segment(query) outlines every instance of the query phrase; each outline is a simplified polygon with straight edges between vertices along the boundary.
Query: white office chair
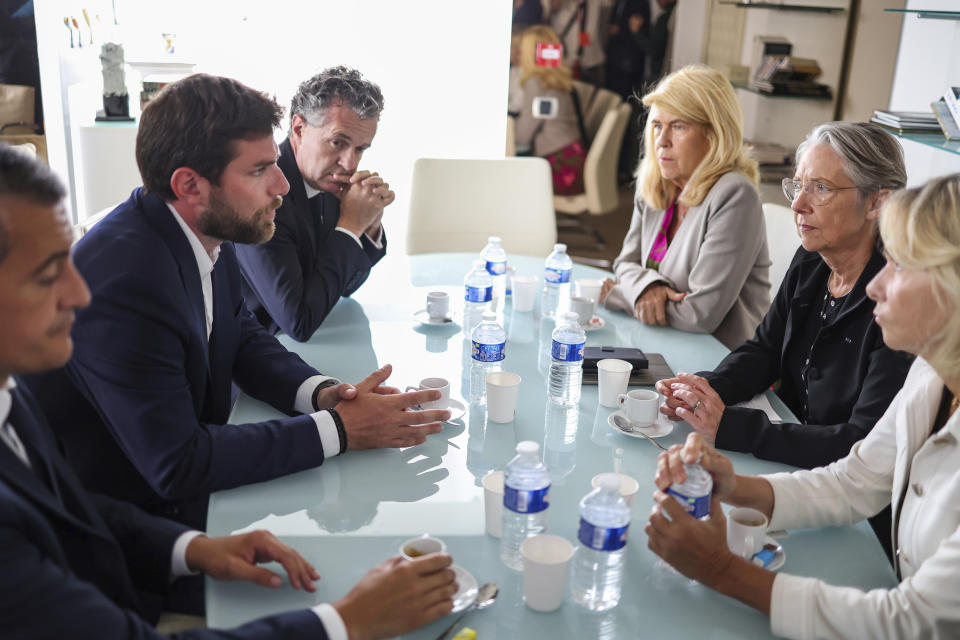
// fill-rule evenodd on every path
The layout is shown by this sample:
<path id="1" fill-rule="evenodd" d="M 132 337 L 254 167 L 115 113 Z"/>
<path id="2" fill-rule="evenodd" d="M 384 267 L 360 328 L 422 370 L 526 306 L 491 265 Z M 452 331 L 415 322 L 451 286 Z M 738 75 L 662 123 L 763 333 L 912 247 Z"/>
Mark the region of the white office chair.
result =
<path id="1" fill-rule="evenodd" d="M 416 160 L 413 173 L 407 236 L 407 254 L 443 252 L 478 252 L 485 246 L 488 236 L 501 236 L 507 254 L 547 256 L 556 242 L 556 221 L 553 207 L 552 178 L 549 163 L 543 158 L 522 157 L 487 160 L 469 159 L 441 159 L 421 158 Z"/>
<path id="2" fill-rule="evenodd" d="M 763 203 L 763 207 L 768 247 L 769 254 L 772 262 L 769 272 L 769 276 L 771 287 L 771 299 L 775 296 L 785 275 L 790 263 L 800 244 L 793 213 L 790 208 L 783 205 L 772 203 Z"/>

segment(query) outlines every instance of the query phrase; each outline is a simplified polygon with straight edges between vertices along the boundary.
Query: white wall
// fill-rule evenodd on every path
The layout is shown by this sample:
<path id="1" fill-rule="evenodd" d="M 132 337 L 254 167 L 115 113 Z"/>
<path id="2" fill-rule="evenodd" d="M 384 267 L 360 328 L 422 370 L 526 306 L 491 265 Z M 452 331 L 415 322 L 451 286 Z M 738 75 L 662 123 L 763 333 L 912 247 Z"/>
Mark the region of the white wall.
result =
<path id="1" fill-rule="evenodd" d="M 327 66 L 343 63 L 357 68 L 383 88 L 386 105 L 374 143 L 360 167 L 378 170 L 397 192 L 397 201 L 387 209 L 385 220 L 393 250 L 402 251 L 413 161 L 418 157 L 502 157 L 504 152 L 511 0 L 367 0 L 360 2 L 317 0 L 309 3 L 291 0 L 215 2 L 180 0 L 152 3 L 125 0 L 120 4 L 127 59 L 162 56 L 162 32 L 176 32 L 178 56 L 196 62 L 198 71 L 233 76 L 254 87 L 273 93 L 286 106 L 300 81 Z M 56 60 L 49 48 L 67 43 L 61 17 L 73 11 L 74 1 L 52 0 L 37 5 L 38 30 L 48 30 L 40 37 L 43 75 L 54 73 L 44 60 Z M 66 152 L 57 148 L 51 154 L 64 174 Z M 44 94 L 51 81 L 45 78 Z M 57 25 L 63 34 L 50 29 Z"/>

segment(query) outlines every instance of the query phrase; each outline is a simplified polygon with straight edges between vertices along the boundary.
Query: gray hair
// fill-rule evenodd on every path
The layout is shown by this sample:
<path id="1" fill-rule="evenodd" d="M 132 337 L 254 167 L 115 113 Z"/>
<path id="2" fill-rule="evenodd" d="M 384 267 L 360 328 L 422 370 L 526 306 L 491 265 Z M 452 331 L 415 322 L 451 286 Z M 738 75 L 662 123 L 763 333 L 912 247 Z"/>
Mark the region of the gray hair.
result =
<path id="1" fill-rule="evenodd" d="M 15 149 L 4 143 L 0 143 L 0 196 L 18 196 L 37 204 L 51 207 L 59 204 L 66 196 L 66 189 L 58 177 L 42 162 L 21 151 Z M 10 240 L 7 231 L 0 220 L 0 263 L 5 259 L 10 249 Z"/>
<path id="2" fill-rule="evenodd" d="M 883 189 L 894 191 L 904 188 L 906 184 L 906 173 L 902 149 L 898 141 L 882 127 L 874 123 L 837 121 L 821 124 L 814 128 L 797 148 L 796 159 L 798 166 L 807 149 L 818 144 L 827 144 L 839 155 L 847 175 L 858 189 L 861 201 L 871 194 Z"/>
<path id="3" fill-rule="evenodd" d="M 384 105 L 384 99 L 379 86 L 365 79 L 359 71 L 345 66 L 336 66 L 324 70 L 300 84 L 297 92 L 291 102 L 290 118 L 299 114 L 312 125 L 320 125 L 327 109 L 333 104 L 342 103 L 348 107 L 362 119 L 379 119 Z"/>

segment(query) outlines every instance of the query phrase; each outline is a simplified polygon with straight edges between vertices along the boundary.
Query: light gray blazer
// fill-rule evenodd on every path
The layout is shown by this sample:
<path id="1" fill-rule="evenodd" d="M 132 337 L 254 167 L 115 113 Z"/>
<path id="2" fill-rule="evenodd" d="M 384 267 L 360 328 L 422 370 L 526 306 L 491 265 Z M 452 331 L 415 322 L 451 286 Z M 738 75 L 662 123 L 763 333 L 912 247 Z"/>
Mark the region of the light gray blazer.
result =
<path id="1" fill-rule="evenodd" d="M 631 223 L 621 253 L 614 263 L 617 284 L 606 299 L 605 306 L 635 314 L 635 301 L 650 284 L 661 282 L 688 295 L 680 302 L 667 301 L 666 313 L 669 326 L 686 331 L 711 334 L 731 349 L 751 336 L 770 305 L 769 260 L 761 201 L 752 183 L 739 172 L 730 172 L 720 177 L 699 205 L 691 207 L 670 244 L 658 270 L 644 268 L 652 244 L 661 226 L 665 210 L 651 208 L 637 196 Z"/>

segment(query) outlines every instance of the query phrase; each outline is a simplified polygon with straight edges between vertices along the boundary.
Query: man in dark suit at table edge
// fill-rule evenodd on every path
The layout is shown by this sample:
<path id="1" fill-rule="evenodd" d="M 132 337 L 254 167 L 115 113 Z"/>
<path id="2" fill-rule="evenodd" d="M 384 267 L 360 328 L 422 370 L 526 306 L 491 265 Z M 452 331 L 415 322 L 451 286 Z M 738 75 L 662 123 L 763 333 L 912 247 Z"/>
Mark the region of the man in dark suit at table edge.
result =
<path id="1" fill-rule="evenodd" d="M 280 330 L 299 341 L 309 340 L 341 296 L 349 296 L 363 284 L 372 268 L 386 253 L 386 239 L 381 222 L 384 208 L 394 200 L 394 193 L 376 172 L 357 171 L 363 153 L 373 142 L 384 100 L 379 87 L 363 78 L 358 71 L 340 66 L 326 69 L 301 84 L 291 103 L 289 136 L 280 145 L 279 165 L 291 188 L 276 213 L 276 234 L 266 243 L 238 245 L 236 249 L 244 281 L 243 292 L 250 310 L 271 333 Z"/>
<path id="2" fill-rule="evenodd" d="M 272 235 L 274 214 L 289 186 L 277 165 L 277 148 L 272 135 L 283 110 L 273 99 L 232 79 L 198 74 L 169 85 L 142 112 L 135 153 L 144 184 L 75 244 L 74 259 L 94 295 L 90 306 L 78 312 L 72 335 L 77 348 L 66 367 L 26 379 L 65 447 L 66 454 L 88 489 L 136 504 L 147 511 L 203 529 L 209 493 L 262 481 L 316 466 L 347 449 L 411 446 L 440 430 L 448 411 L 408 411 L 437 391 L 402 394 L 381 384 L 390 373 L 389 364 L 354 386 L 321 375 L 265 331 L 244 305 L 233 242 L 262 242 Z M 292 417 L 241 425 L 227 425 L 232 403 L 232 384 Z"/>
<path id="3" fill-rule="evenodd" d="M 36 373 L 65 364 L 72 351 L 70 332 L 76 310 L 89 304 L 90 293 L 70 257 L 72 230 L 64 202 L 66 190 L 46 166 L 0 143 L 0 327 L 0 525 L 0 628 L 5 638 L 160 638 L 154 627 L 164 595 L 178 576 L 201 572 L 218 579 L 247 580 L 273 589 L 283 585 L 283 578 L 255 564 L 275 560 L 283 565 L 293 587 L 315 592 L 316 570 L 296 552 L 265 531 L 211 539 L 183 525 L 149 515 L 130 504 L 87 493 L 65 459 L 59 454 L 54 437 L 30 393 L 14 378 L 19 374 Z M 436 554 L 406 562 L 396 557 L 370 571 L 345 597 L 331 604 L 261 618 L 229 631 L 192 629 L 177 636 L 183 638 L 301 638 L 337 640 L 386 637 L 414 629 L 449 612 L 456 587 L 447 554 Z"/>

